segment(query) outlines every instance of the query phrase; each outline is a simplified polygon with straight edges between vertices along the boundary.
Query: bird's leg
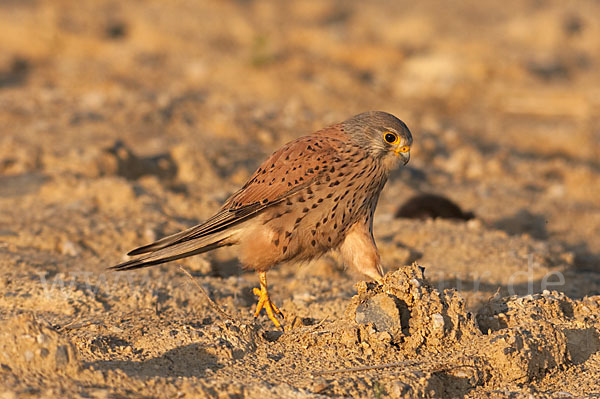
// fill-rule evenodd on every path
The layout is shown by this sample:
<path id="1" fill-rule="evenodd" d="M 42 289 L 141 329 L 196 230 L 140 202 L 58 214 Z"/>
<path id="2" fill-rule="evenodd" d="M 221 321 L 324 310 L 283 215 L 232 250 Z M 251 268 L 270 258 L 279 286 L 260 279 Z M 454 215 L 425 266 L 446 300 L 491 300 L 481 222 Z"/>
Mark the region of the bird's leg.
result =
<path id="1" fill-rule="evenodd" d="M 256 318 L 264 307 L 270 320 L 274 323 L 277 328 L 282 328 L 280 323 L 275 316 L 276 313 L 279 316 L 284 317 L 282 313 L 271 301 L 267 289 L 266 272 L 259 272 L 260 289 L 256 288 L 253 289 L 253 293 L 259 298 L 257 303 L 255 312 L 254 317 Z"/>
<path id="2" fill-rule="evenodd" d="M 362 274 L 379 283 L 381 283 L 384 275 L 378 251 L 368 225 L 357 221 L 350 229 L 339 248 L 343 259 L 346 264 Z"/>

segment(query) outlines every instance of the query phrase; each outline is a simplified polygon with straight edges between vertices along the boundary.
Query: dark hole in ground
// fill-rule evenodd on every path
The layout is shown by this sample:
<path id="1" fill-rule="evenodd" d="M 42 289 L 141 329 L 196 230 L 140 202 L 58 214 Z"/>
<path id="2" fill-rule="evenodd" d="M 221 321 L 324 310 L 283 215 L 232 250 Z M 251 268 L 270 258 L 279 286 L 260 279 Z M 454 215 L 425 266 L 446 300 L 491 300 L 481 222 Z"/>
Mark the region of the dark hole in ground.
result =
<path id="1" fill-rule="evenodd" d="M 470 220 L 476 216 L 471 212 L 464 212 L 457 204 L 445 197 L 434 194 L 425 193 L 414 196 L 405 202 L 398 210 L 395 215 L 398 218 L 404 218 L 421 219 L 434 218 L 455 219 Z"/>
<path id="2" fill-rule="evenodd" d="M 0 68 L 0 88 L 19 86 L 24 84 L 30 72 L 31 66 L 28 60 L 19 56 L 15 56 L 11 61 L 7 68 Z"/>

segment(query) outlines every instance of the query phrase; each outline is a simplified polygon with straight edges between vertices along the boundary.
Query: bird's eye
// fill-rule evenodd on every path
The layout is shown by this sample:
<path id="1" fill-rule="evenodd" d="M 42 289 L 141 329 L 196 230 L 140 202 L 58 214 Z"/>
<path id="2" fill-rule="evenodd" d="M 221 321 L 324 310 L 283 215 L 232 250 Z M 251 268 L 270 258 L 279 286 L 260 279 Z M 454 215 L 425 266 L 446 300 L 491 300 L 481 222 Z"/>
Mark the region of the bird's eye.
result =
<path id="1" fill-rule="evenodd" d="M 384 135 L 384 140 L 389 144 L 396 144 L 399 142 L 399 138 L 397 134 L 390 132 L 385 132 Z"/>

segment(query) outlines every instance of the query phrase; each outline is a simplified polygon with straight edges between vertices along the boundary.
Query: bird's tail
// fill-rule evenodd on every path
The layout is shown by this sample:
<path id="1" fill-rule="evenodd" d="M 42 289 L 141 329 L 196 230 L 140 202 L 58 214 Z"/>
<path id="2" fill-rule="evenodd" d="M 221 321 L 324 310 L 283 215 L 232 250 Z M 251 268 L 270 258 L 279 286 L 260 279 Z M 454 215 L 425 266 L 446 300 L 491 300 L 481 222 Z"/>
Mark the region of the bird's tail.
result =
<path id="1" fill-rule="evenodd" d="M 167 243 L 165 238 L 154 243 L 130 252 L 129 254 L 137 254 L 145 252 L 149 252 L 148 254 L 138 258 L 127 261 L 109 268 L 110 269 L 122 271 L 136 269 L 160 264 L 179 259 L 203 253 L 217 248 L 236 244 L 235 233 L 230 230 L 226 230 L 205 236 L 182 241 L 178 240 L 171 240 Z M 154 248 L 148 250 L 142 248 Z"/>

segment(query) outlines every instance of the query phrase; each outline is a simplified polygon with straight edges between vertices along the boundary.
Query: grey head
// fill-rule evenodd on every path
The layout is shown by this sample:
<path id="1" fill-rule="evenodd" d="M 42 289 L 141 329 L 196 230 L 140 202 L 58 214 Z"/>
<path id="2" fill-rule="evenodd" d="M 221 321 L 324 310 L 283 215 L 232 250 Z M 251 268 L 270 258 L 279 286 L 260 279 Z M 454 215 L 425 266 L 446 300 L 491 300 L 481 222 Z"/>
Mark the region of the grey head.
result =
<path id="1" fill-rule="evenodd" d="M 400 161 L 406 164 L 410 158 L 410 148 L 412 144 L 412 135 L 405 123 L 391 114 L 380 111 L 371 111 L 359 114 L 341 123 L 344 130 L 350 137 L 350 140 L 356 145 L 364 149 L 387 169 L 391 169 Z"/>

